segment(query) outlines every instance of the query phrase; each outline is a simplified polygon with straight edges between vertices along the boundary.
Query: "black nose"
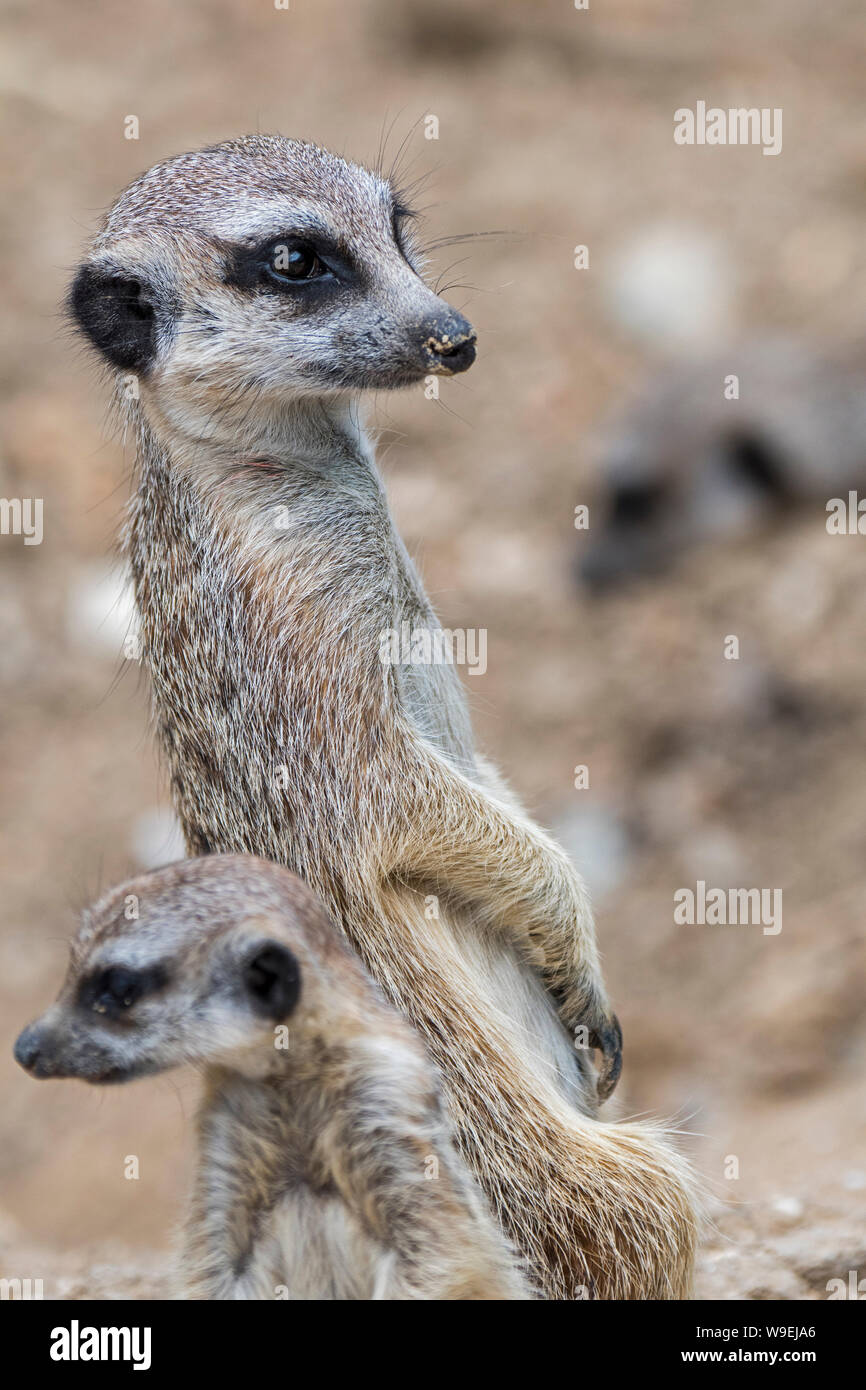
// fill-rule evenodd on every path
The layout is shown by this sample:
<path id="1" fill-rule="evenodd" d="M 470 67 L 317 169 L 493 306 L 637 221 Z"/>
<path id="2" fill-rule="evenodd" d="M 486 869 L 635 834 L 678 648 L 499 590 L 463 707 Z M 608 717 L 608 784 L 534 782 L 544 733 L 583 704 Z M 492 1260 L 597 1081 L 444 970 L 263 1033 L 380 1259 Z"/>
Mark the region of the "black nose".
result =
<path id="1" fill-rule="evenodd" d="M 454 374 L 467 370 L 476 358 L 476 335 L 471 325 L 460 315 L 455 313 L 431 321 L 423 331 L 422 349 L 430 367 L 445 373 Z"/>
<path id="2" fill-rule="evenodd" d="M 25 1070 L 39 1074 L 39 1067 L 42 1042 L 38 1028 L 33 1024 L 24 1029 L 17 1039 L 14 1048 L 14 1058 Z"/>

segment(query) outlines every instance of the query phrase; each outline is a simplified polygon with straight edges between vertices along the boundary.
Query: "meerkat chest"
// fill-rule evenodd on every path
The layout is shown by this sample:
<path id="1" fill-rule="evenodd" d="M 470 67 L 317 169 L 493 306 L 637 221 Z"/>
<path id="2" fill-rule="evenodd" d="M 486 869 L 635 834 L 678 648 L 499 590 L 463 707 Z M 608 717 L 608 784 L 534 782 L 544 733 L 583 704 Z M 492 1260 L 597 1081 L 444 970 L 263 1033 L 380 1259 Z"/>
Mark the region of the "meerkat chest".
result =
<path id="1" fill-rule="evenodd" d="M 367 1233 L 342 1198 L 303 1186 L 280 1199 L 259 1236 L 238 1286 L 237 1297 L 248 1299 L 327 1300 L 369 1300 L 383 1296 L 387 1272 L 392 1262 L 389 1252 Z"/>

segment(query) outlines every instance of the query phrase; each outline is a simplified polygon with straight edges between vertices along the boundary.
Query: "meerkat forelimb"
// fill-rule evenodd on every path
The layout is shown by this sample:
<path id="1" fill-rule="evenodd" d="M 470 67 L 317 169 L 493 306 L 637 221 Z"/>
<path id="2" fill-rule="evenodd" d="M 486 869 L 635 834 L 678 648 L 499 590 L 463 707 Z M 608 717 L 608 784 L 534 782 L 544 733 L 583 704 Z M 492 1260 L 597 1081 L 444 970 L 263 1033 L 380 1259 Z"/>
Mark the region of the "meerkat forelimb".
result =
<path id="1" fill-rule="evenodd" d="M 194 1188 L 176 1283 L 180 1298 L 508 1300 L 530 1298 L 529 1286 L 452 1142 L 435 1070 L 413 1029 L 393 1009 L 340 938 L 312 893 L 283 867 L 246 857 L 212 856 L 169 866 L 117 886 L 86 912 L 58 1002 L 18 1037 L 15 1057 L 36 1077 L 75 1077 L 93 1083 L 121 1083 L 189 1062 L 204 1073 Z"/>
<path id="2" fill-rule="evenodd" d="M 566 854 L 525 815 L 476 784 L 408 730 L 402 745 L 407 762 L 394 765 L 394 775 L 404 789 L 398 833 L 390 841 L 392 875 L 433 883 L 472 902 L 479 918 L 507 934 L 514 945 L 538 970 L 558 1004 L 562 1021 L 570 1028 L 586 1027 L 590 1046 L 600 1048 L 605 1059 L 597 1083 L 599 1098 L 606 1099 L 615 1087 L 621 1068 L 621 1037 L 617 1017 L 601 1010 L 597 986 L 600 970 L 591 909 L 584 885 Z"/>

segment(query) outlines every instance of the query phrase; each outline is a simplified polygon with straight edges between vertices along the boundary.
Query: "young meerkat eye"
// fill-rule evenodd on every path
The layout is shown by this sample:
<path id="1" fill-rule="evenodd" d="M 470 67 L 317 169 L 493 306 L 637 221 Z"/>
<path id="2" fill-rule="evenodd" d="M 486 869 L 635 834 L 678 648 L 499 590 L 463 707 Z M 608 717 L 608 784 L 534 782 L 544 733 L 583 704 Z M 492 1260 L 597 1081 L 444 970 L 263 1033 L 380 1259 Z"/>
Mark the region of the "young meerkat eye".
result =
<path id="1" fill-rule="evenodd" d="M 270 251 L 266 269 L 270 278 L 279 283 L 317 279 L 330 273 L 329 269 L 320 258 L 314 248 L 309 243 L 281 241 L 274 244 Z"/>
<path id="2" fill-rule="evenodd" d="M 650 520 L 658 511 L 665 495 L 665 489 L 660 483 L 649 481 L 638 481 L 620 485 L 611 496 L 610 515 L 612 521 L 625 524 L 638 524 Z"/>
<path id="3" fill-rule="evenodd" d="M 100 1014 L 117 1014 L 129 1009 L 145 995 L 154 991 L 164 982 L 161 972 L 135 972 L 122 967 L 109 967 L 83 983 L 78 1001 L 82 1006 Z"/>

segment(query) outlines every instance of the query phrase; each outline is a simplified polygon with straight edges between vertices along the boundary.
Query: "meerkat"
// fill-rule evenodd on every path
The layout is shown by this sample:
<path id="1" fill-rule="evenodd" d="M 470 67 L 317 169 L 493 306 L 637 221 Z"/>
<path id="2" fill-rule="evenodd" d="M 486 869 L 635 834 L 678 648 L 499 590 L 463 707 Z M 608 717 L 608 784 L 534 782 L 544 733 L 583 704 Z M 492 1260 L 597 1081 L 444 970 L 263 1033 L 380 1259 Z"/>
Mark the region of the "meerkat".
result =
<path id="1" fill-rule="evenodd" d="M 306 886 L 281 866 L 247 857 L 216 855 L 170 865 L 117 886 L 85 913 L 58 1001 L 18 1037 L 14 1056 L 34 1077 L 73 1077 L 95 1084 L 122 1083 L 188 1063 L 203 1071 L 195 1181 L 176 1285 L 178 1297 L 212 1299 L 352 1299 L 511 1300 L 531 1297 L 515 1256 L 498 1229 L 453 1145 L 436 1074 L 416 1034 L 385 1000 Z"/>
<path id="2" fill-rule="evenodd" d="M 771 338 L 666 364 L 619 404 L 599 431 L 596 462 L 600 524 L 592 529 L 577 563 L 579 581 L 594 593 L 605 592 L 631 578 L 662 573 L 688 548 L 704 543 L 758 533 L 774 520 L 813 503 L 824 526 L 828 499 L 866 485 L 866 407 L 862 387 L 864 355 L 863 346 L 829 355 L 797 339 Z"/>
<path id="3" fill-rule="evenodd" d="M 158 731 L 190 854 L 250 853 L 287 865 L 312 888 L 391 1001 L 417 1026 L 442 1074 L 460 1149 L 543 1295 L 553 1298 L 679 1298 L 689 1291 L 696 1233 L 696 1190 L 690 1167 L 661 1133 L 648 1125 L 600 1123 L 596 1111 L 620 1074 L 621 1033 L 607 1001 L 584 882 L 560 847 L 530 820 L 474 745 L 463 687 L 452 665 L 393 665 L 382 661 L 383 633 L 439 627 L 420 580 L 392 521 L 359 404 L 365 390 L 403 387 L 467 369 L 476 355 L 472 326 L 424 284 L 409 208 L 387 179 L 304 142 L 255 135 L 173 158 L 150 169 L 117 198 L 73 282 L 69 303 L 74 320 L 116 375 L 118 397 L 137 447 L 137 485 L 124 531 Z M 597 1080 L 589 1049 L 602 1051 Z"/>

